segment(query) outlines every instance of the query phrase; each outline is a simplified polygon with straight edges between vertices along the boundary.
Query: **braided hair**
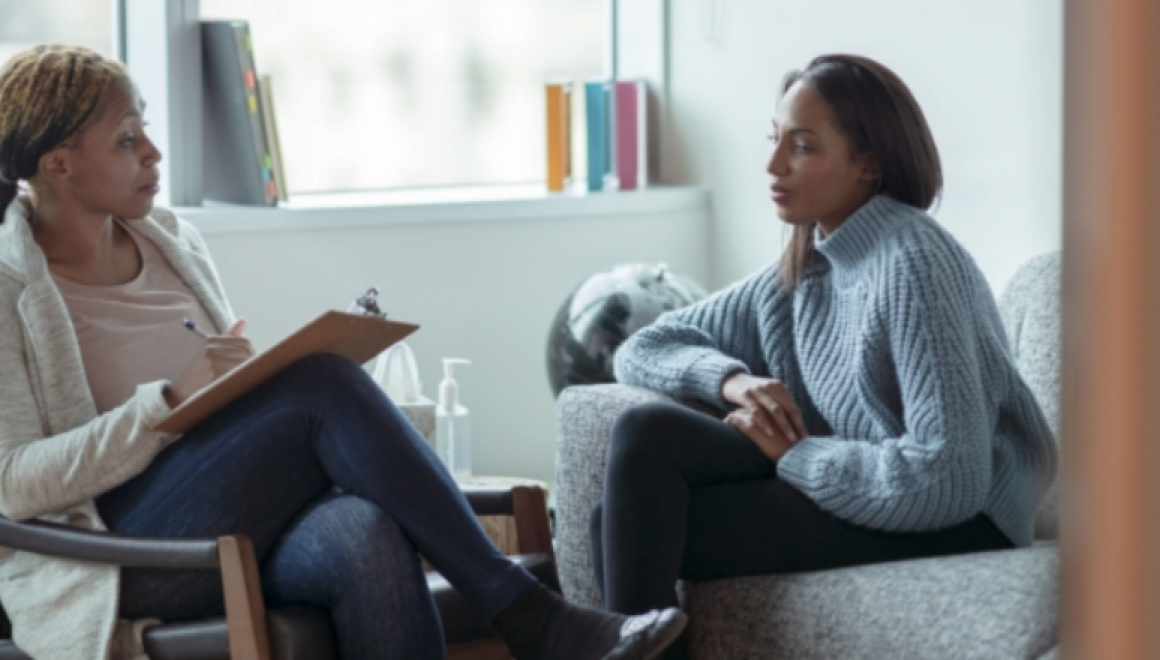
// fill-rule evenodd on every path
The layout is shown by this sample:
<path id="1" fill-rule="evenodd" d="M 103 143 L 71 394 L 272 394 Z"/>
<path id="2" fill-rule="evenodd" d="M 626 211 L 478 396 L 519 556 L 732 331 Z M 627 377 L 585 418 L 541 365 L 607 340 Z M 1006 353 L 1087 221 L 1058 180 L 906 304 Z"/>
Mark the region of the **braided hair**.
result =
<path id="1" fill-rule="evenodd" d="M 41 45 L 17 54 L 0 69 L 0 222 L 5 210 L 18 193 L 18 181 L 30 179 L 37 174 L 41 157 L 76 135 L 97 109 L 106 91 L 116 82 L 129 79 L 129 74 L 124 65 L 83 47 L 52 45 Z"/>

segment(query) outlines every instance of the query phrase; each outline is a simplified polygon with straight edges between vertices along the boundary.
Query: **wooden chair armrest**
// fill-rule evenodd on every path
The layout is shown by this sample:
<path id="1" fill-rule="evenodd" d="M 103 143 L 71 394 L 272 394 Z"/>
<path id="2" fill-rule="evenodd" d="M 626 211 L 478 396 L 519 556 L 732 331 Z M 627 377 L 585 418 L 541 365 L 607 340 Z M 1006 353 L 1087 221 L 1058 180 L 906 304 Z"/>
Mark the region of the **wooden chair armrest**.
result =
<path id="1" fill-rule="evenodd" d="M 0 516 L 0 546 L 42 555 L 136 568 L 185 569 L 221 569 L 231 658 L 235 660 L 270 660 L 270 646 L 258 568 L 252 542 L 244 535 L 223 536 L 218 539 L 170 539 L 138 537 L 81 529 L 40 521 L 16 522 Z"/>
<path id="2" fill-rule="evenodd" d="M 251 540 L 243 535 L 221 537 L 218 542 L 231 660 L 270 660 L 271 654 L 266 614 L 260 581 L 260 574 Z"/>
<path id="3" fill-rule="evenodd" d="M 137 568 L 188 569 L 215 569 L 219 568 L 218 553 L 218 541 L 211 539 L 170 539 L 126 536 L 110 532 L 87 530 L 37 520 L 18 522 L 0 517 L 0 546 L 43 555 Z"/>
<path id="4" fill-rule="evenodd" d="M 43 555 L 137 568 L 186 569 L 220 569 L 222 576 L 231 658 L 238 660 L 270 660 L 270 645 L 258 566 L 251 541 L 243 535 L 225 536 L 218 539 L 174 539 L 139 537 L 81 529 L 40 521 L 17 522 L 0 517 L 0 546 Z M 515 520 L 519 554 L 545 554 L 554 561 L 545 491 L 536 485 L 464 486 L 465 495 L 477 515 L 512 515 Z"/>

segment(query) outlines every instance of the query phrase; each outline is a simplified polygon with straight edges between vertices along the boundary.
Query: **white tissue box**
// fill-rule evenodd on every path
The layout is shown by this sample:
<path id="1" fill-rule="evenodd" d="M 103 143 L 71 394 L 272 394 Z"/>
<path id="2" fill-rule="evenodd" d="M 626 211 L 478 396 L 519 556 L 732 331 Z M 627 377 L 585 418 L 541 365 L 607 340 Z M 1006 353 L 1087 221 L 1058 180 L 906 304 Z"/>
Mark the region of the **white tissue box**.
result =
<path id="1" fill-rule="evenodd" d="M 396 403 L 395 405 L 427 441 L 432 448 L 436 449 L 436 403 L 424 396 L 419 402 L 411 403 Z"/>

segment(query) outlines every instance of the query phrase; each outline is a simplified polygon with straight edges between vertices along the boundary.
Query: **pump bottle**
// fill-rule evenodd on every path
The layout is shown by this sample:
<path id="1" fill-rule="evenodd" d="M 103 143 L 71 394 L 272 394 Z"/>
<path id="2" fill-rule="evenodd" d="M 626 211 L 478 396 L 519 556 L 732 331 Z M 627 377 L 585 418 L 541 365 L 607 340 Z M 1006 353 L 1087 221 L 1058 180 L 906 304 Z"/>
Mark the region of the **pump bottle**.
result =
<path id="1" fill-rule="evenodd" d="M 470 481 L 472 474 L 472 454 L 469 410 L 459 403 L 458 385 L 454 378 L 454 368 L 456 364 L 469 365 L 469 360 L 458 358 L 444 358 L 444 379 L 440 383 L 438 404 L 436 410 L 436 424 L 437 452 L 444 461 L 447 467 L 457 481 Z"/>

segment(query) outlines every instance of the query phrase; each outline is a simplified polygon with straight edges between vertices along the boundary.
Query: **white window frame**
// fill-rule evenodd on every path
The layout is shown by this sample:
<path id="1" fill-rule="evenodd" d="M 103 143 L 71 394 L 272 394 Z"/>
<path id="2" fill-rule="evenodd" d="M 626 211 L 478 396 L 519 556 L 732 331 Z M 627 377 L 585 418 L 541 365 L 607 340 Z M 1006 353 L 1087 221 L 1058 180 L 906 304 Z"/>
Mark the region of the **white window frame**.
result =
<path id="1" fill-rule="evenodd" d="M 664 166 L 667 162 L 664 137 L 667 133 L 669 98 L 669 54 L 668 31 L 669 21 L 668 0 L 610 0 L 610 29 L 614 36 L 610 41 L 612 51 L 608 59 L 612 64 L 611 76 L 622 78 L 638 78 L 646 81 L 650 93 L 649 114 L 646 120 L 648 153 L 647 158 L 648 181 L 669 182 Z"/>
<path id="2" fill-rule="evenodd" d="M 128 66 L 148 105 L 152 136 L 166 157 L 162 162 L 160 206 L 193 207 L 202 206 L 202 137 L 200 32 L 197 27 L 200 16 L 200 0 L 114 0 L 114 38 L 118 55 Z M 662 136 L 668 97 L 667 0 L 606 0 L 610 32 L 609 75 L 647 79 L 653 97 L 648 120 L 650 181 L 665 182 Z M 511 200 L 527 199 L 526 186 L 512 186 Z M 492 201 L 502 185 L 484 193 L 481 201 Z"/>
<path id="3" fill-rule="evenodd" d="M 201 45 L 198 25 L 200 6 L 199 0 L 115 0 L 114 16 L 115 44 L 118 56 L 125 62 L 148 104 L 147 115 L 151 125 L 151 136 L 165 156 L 161 163 L 161 195 L 158 201 L 162 206 L 200 206 L 202 195 L 202 158 Z"/>

